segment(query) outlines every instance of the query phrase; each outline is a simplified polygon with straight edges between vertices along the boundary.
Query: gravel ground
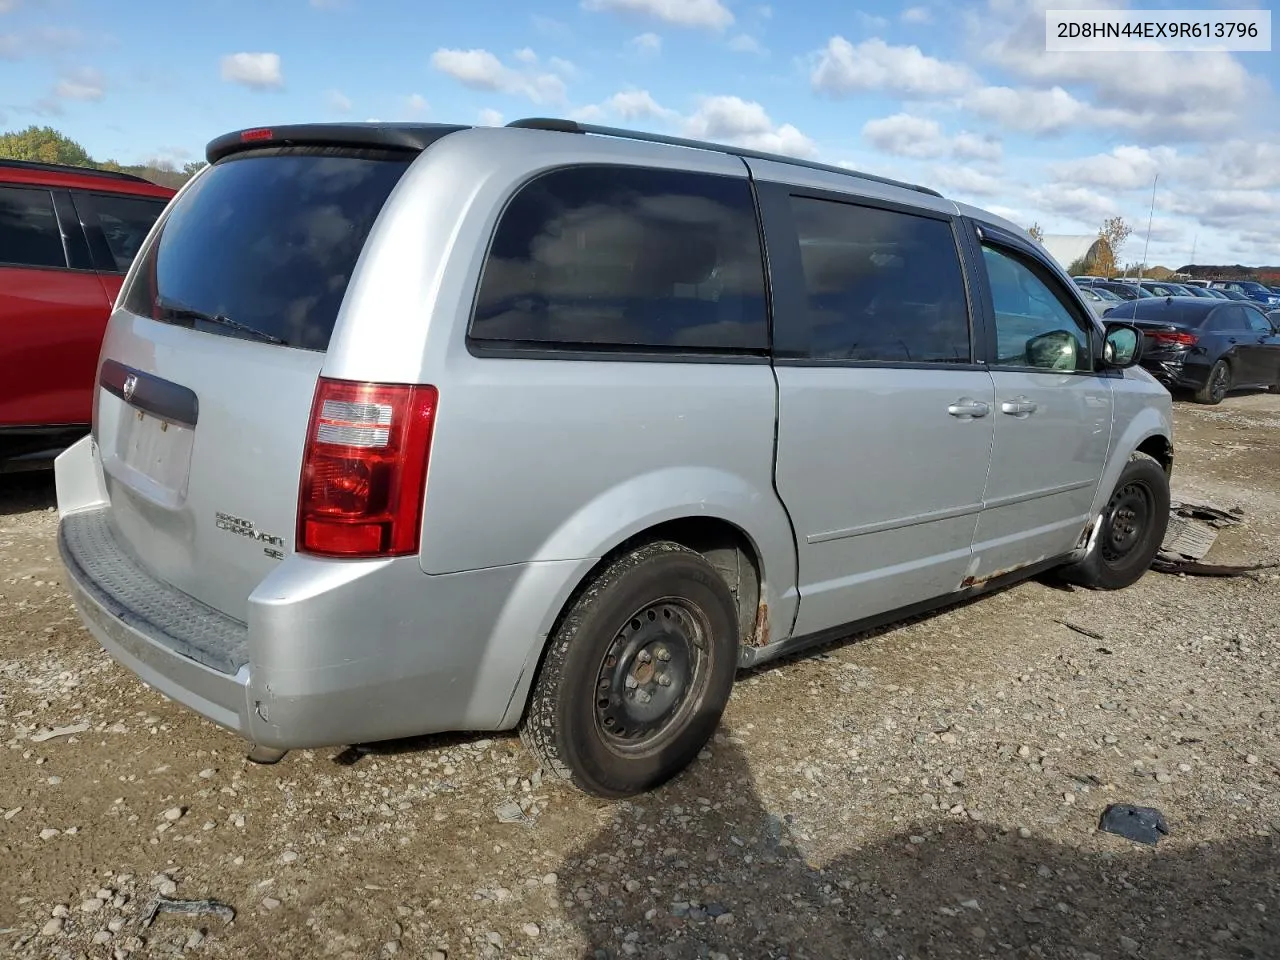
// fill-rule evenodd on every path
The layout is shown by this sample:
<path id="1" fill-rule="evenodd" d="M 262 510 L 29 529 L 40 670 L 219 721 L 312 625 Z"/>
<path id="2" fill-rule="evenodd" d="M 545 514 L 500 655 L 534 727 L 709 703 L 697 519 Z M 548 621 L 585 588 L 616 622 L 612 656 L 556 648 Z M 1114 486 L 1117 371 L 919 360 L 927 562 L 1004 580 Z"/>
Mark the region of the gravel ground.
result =
<path id="1" fill-rule="evenodd" d="M 1035 582 L 750 674 L 737 687 L 720 733 L 696 766 L 667 788 L 629 803 L 600 803 L 542 780 L 516 738 L 436 737 L 366 749 L 299 751 L 274 768 L 247 764 L 241 742 L 159 696 L 112 663 L 80 627 L 60 580 L 50 477 L 0 478 L 0 741 L 0 954 L 24 957 L 622 958 L 1280 957 L 1280 599 L 1274 572 L 1224 580 L 1149 574 L 1132 590 L 1106 595 Z M 1209 559 L 1225 563 L 1280 559 L 1280 397 L 1252 394 L 1211 409 L 1179 404 L 1175 495 L 1243 508 L 1247 523 L 1224 532 Z M 1096 830 L 1100 812 L 1112 801 L 1160 807 L 1172 831 L 1157 847 L 1144 847 Z M 236 908 L 235 919 L 162 912 L 148 927 L 143 921 L 156 896 L 218 900 Z M 520 822 L 500 822 L 494 808 L 518 804 Z"/>

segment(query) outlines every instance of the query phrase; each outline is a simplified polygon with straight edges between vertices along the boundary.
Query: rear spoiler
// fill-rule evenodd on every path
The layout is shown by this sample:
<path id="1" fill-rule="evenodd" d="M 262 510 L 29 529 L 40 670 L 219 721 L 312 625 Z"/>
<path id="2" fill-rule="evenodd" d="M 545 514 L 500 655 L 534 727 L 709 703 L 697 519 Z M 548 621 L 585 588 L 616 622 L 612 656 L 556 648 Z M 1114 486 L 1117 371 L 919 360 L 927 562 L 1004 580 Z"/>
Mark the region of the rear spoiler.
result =
<path id="1" fill-rule="evenodd" d="M 445 135 L 469 128 L 463 125 L 396 123 L 335 123 L 331 124 L 298 124 L 251 128 L 228 133 L 213 140 L 206 146 L 206 159 L 211 164 L 239 152 L 270 147 L 293 146 L 326 146 L 388 149 L 419 153 Z"/>

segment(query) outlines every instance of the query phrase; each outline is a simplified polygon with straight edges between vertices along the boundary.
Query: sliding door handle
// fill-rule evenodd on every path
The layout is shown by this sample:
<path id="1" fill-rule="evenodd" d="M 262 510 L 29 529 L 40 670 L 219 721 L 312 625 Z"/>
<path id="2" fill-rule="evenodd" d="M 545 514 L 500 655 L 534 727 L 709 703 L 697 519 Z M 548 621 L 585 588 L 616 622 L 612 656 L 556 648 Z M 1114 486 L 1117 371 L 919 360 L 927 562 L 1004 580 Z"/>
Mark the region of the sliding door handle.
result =
<path id="1" fill-rule="evenodd" d="M 987 415 L 990 409 L 987 403 L 963 397 L 948 406 L 947 411 L 953 417 L 964 419 L 969 419 L 983 417 Z"/>
<path id="2" fill-rule="evenodd" d="M 1037 410 L 1037 404 L 1025 397 L 1021 396 L 1011 401 L 1003 401 L 1001 404 L 1001 411 L 1005 414 L 1020 417 L 1025 417 L 1033 413 Z"/>

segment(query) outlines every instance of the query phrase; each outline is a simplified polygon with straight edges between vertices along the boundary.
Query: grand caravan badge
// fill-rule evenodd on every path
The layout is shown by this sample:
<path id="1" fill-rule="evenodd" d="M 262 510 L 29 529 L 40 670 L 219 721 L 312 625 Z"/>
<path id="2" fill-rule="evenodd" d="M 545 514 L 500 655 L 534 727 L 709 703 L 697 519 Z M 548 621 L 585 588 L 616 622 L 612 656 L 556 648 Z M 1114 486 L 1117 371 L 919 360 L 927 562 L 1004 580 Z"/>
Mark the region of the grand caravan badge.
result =
<path id="1" fill-rule="evenodd" d="M 282 549 L 284 545 L 283 538 L 257 530 L 253 522 L 248 520 L 217 511 L 215 515 L 217 528 L 260 542 L 264 544 L 264 554 L 274 559 L 284 559 L 284 553 Z"/>

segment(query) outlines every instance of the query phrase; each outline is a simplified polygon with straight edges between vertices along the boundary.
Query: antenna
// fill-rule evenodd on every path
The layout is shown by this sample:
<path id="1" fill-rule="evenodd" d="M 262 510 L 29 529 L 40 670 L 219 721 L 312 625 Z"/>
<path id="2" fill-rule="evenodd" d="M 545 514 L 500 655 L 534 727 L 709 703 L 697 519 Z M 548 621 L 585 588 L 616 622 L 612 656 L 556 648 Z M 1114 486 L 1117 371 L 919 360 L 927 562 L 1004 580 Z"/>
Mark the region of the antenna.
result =
<path id="1" fill-rule="evenodd" d="M 1156 191 L 1156 185 L 1158 182 L 1158 171 L 1153 180 L 1153 188 L 1151 206 L 1149 217 L 1148 228 L 1144 245 L 1143 263 L 1142 266 L 1143 274 L 1147 269 L 1147 256 L 1152 226 L 1155 201 Z"/>

